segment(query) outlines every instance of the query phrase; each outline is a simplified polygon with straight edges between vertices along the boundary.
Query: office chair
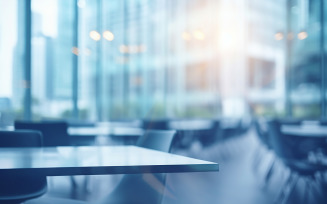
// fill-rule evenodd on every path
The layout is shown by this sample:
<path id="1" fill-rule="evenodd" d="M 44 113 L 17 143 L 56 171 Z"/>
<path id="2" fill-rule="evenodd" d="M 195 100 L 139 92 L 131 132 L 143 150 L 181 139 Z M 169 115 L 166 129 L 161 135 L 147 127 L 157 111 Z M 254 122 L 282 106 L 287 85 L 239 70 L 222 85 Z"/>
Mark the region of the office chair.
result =
<path id="1" fill-rule="evenodd" d="M 68 120 L 67 123 L 69 127 L 94 127 L 96 126 L 96 122 L 88 121 L 71 120 Z"/>
<path id="2" fill-rule="evenodd" d="M 14 126 L 16 130 L 21 129 L 23 129 L 36 130 L 41 132 L 43 136 L 43 146 L 68 146 L 70 145 L 69 136 L 67 130 L 68 130 L 68 126 L 67 122 L 63 121 L 44 121 L 40 122 L 20 121 L 15 121 Z"/>
<path id="3" fill-rule="evenodd" d="M 24 129 L 25 130 L 36 130 L 41 132 L 43 136 L 43 146 L 47 147 L 58 146 L 69 146 L 70 144 L 70 139 L 68 133 L 68 123 L 64 121 L 43 121 L 39 122 L 23 121 L 15 121 L 14 126 L 16 130 Z M 73 187 L 77 187 L 77 183 L 75 179 L 71 175 L 70 179 Z"/>
<path id="4" fill-rule="evenodd" d="M 165 188 L 165 174 L 135 174 L 133 175 L 125 175 L 122 179 L 118 185 L 109 195 L 102 199 L 100 203 L 107 204 L 142 204 L 146 203 L 157 204 L 161 203 L 163 195 Z M 169 152 L 170 150 L 172 141 L 176 132 L 177 131 L 171 130 L 149 130 L 138 140 L 137 145 L 138 146 L 152 149 L 165 152 Z"/>
<path id="5" fill-rule="evenodd" d="M 222 118 L 221 120 L 222 136 L 222 140 L 226 140 L 234 138 L 240 135 L 241 135 L 242 131 L 242 120 L 239 118 Z"/>
<path id="6" fill-rule="evenodd" d="M 222 131 L 220 123 L 220 119 L 213 119 L 215 120 L 210 120 L 211 124 L 211 126 L 210 128 L 206 130 L 202 130 L 198 131 L 198 136 L 197 138 L 203 146 L 209 146 L 215 144 L 215 143 L 220 141 L 222 136 Z"/>
<path id="7" fill-rule="evenodd" d="M 0 203 L 9 203 L 7 204 L 19 203 L 27 201 L 26 204 L 49 203 L 60 203 L 81 204 L 85 202 L 80 201 L 76 201 L 68 199 L 46 198 L 41 198 L 36 198 L 46 193 L 47 189 L 47 183 L 46 176 L 27 171 L 26 172 L 20 171 L 20 173 L 8 173 L 0 175 Z M 42 137 L 41 133 L 37 131 L 25 130 L 21 130 L 17 131 L 0 131 L 0 148 L 9 147 L 42 147 Z M 27 159 L 22 162 L 29 162 Z"/>
<path id="8" fill-rule="evenodd" d="M 168 128 L 168 124 L 170 120 L 170 119 L 166 118 L 168 119 L 143 119 L 142 124 L 142 128 L 145 130 L 166 130 L 170 128 Z"/>
<path id="9" fill-rule="evenodd" d="M 285 185 L 281 188 L 282 190 L 279 194 L 277 198 L 276 203 L 286 203 L 289 199 L 289 197 L 294 190 L 296 186 L 297 182 L 300 177 L 304 178 L 306 180 L 305 187 L 305 194 L 303 199 L 306 203 L 310 203 L 309 200 L 309 196 L 310 184 L 311 181 L 316 181 L 315 178 L 316 173 L 327 171 L 327 165 L 322 163 L 316 163 L 308 161 L 308 154 L 312 152 L 321 147 L 321 142 L 317 142 L 315 137 L 310 138 L 306 137 L 307 138 L 294 137 L 290 135 L 284 134 L 281 131 L 281 126 L 283 122 L 276 120 L 272 120 L 268 122 L 269 133 L 269 137 L 271 141 L 271 145 L 277 157 L 282 161 L 284 165 L 290 169 L 291 173 L 286 181 Z M 316 203 L 319 202 L 319 200 L 316 200 Z"/>
<path id="10" fill-rule="evenodd" d="M 257 118 L 253 122 L 257 137 L 258 137 L 259 141 L 259 143 L 256 152 L 255 150 L 254 158 L 253 169 L 255 173 L 260 173 L 256 171 L 258 171 L 260 166 L 264 164 L 266 168 L 264 170 L 263 175 L 264 177 L 263 184 L 267 185 L 268 184 L 273 172 L 273 168 L 275 164 L 276 160 L 275 156 L 270 153 L 274 153 L 273 152 L 271 144 L 269 137 L 268 129 L 268 125 L 267 122 L 272 119 L 262 118 Z M 272 156 L 271 160 L 267 165 L 267 159 L 269 159 L 269 156 Z"/>

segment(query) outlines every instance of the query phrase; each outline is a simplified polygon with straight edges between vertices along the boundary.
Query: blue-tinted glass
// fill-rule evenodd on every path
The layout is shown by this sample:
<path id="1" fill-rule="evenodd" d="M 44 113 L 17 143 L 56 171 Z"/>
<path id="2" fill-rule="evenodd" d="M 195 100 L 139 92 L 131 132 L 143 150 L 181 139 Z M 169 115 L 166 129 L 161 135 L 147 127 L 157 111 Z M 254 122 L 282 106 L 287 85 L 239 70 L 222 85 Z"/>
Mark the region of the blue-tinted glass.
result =
<path id="1" fill-rule="evenodd" d="M 13 124 L 14 117 L 19 118 L 23 118 L 23 113 L 24 109 L 23 102 L 24 92 L 27 87 L 27 83 L 23 81 L 24 65 L 24 44 L 25 40 L 24 31 L 24 15 L 25 13 L 24 2 L 15 0 L 11 1 L 0 0 L 0 80 L 1 84 L 0 89 L 0 127 L 11 125 Z"/>
<path id="2" fill-rule="evenodd" d="M 74 51 L 73 42 L 73 32 L 74 12 L 73 1 L 59 0 L 32 0 L 32 87 L 32 110 L 34 119 L 49 118 L 68 118 L 72 117 L 72 63 Z"/>
<path id="3" fill-rule="evenodd" d="M 288 80 L 290 80 L 289 84 L 293 115 L 296 117 L 308 117 L 315 118 L 320 117 L 321 113 L 320 107 L 321 101 L 321 94 L 320 90 L 321 86 L 321 72 L 320 63 L 321 59 L 320 38 L 321 34 L 320 13 L 320 1 L 316 0 L 315 1 L 291 0 L 289 6 L 289 18 L 290 26 L 288 36 L 288 44 L 290 51 L 288 56 L 290 73 Z"/>
<path id="4" fill-rule="evenodd" d="M 190 1 L 128 0 L 123 1 L 79 0 L 32 0 L 32 87 L 32 109 L 34 120 L 46 117 L 61 118 L 73 118 L 74 93 L 78 93 L 77 102 L 79 119 L 102 120 L 136 118 L 197 117 L 241 116 L 251 111 L 255 114 L 283 115 L 288 112 L 297 117 L 320 117 L 322 76 L 321 69 L 321 23 L 320 1 L 316 0 L 238 1 L 194 0 Z M 23 112 L 22 103 L 25 90 L 29 83 L 22 80 L 24 73 L 24 31 L 25 21 L 18 19 L 23 17 L 25 8 L 22 1 L 14 1 L 2 6 L 0 31 L 1 39 L 1 79 L 5 85 L 0 88 L 1 97 L 10 103 L 18 118 Z M 74 91 L 73 69 L 77 68 L 77 87 Z M 9 33 L 16 33 L 8 40 L 4 40 Z M 289 109 L 284 104 L 290 104 Z"/>

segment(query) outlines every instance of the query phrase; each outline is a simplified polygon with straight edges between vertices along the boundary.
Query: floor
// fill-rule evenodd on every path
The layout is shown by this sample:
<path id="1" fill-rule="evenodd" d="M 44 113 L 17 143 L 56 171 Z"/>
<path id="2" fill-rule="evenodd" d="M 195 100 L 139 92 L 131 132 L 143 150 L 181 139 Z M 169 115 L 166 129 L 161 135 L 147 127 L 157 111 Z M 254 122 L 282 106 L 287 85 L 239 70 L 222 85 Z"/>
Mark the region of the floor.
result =
<path id="1" fill-rule="evenodd" d="M 194 143 L 188 150 L 175 150 L 174 153 L 215 162 L 219 163 L 220 167 L 220 172 L 192 173 L 181 173 L 169 174 L 167 177 L 167 186 L 163 202 L 165 204 L 207 204 L 211 203 L 228 204 L 269 204 L 274 202 L 281 191 L 280 187 L 285 181 L 289 172 L 288 169 L 279 164 L 279 168 L 275 168 L 274 175 L 272 175 L 268 185 L 264 182 L 266 169 L 274 156 L 261 147 L 253 130 L 249 130 L 246 134 L 233 138 L 229 139 L 206 148 L 201 147 L 200 143 Z M 77 187 L 73 188 L 70 177 L 55 177 L 49 178 L 49 195 L 55 196 L 66 197 L 89 201 L 91 204 L 95 202 L 111 192 L 121 179 L 122 175 L 107 176 L 76 176 Z M 285 203 L 311 203 L 306 201 L 301 202 L 286 200 Z M 259 154 L 264 156 L 259 165 L 254 165 L 254 162 L 260 160 Z M 87 188 L 85 188 L 84 181 L 88 180 Z M 298 198 L 298 194 L 292 196 Z"/>

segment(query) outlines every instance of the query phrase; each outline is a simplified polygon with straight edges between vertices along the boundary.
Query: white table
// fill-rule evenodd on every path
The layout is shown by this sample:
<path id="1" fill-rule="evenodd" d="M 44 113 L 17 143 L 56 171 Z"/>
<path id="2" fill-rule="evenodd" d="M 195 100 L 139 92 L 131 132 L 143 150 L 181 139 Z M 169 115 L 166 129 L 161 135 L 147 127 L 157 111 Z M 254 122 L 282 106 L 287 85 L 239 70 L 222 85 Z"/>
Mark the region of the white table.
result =
<path id="1" fill-rule="evenodd" d="M 118 136 L 139 136 L 143 135 L 144 130 L 140 128 L 126 127 L 119 127 L 101 126 L 97 126 L 93 127 L 69 127 L 68 130 L 68 134 L 72 135 L 73 136 L 111 136 L 109 135 Z"/>
<path id="2" fill-rule="evenodd" d="M 181 121 L 176 120 L 178 121 L 173 121 L 169 122 L 169 127 L 170 129 L 181 130 L 195 131 L 202 130 L 207 130 L 212 128 L 213 124 L 213 122 L 208 120 L 179 120 Z"/>
<path id="3" fill-rule="evenodd" d="M 218 171 L 220 166 L 216 163 L 195 159 L 168 153 L 153 150 L 134 146 L 81 146 L 79 147 L 54 147 L 32 148 L 0 148 L 0 174 L 13 172 L 18 173 L 22 170 L 25 171 L 31 171 L 48 176 L 84 175 L 119 174 L 152 173 L 196 172 Z"/>
<path id="4" fill-rule="evenodd" d="M 281 128 L 281 132 L 284 134 L 296 136 L 309 137 L 326 137 L 327 139 L 327 128 L 326 126 L 314 125 L 282 125 Z"/>

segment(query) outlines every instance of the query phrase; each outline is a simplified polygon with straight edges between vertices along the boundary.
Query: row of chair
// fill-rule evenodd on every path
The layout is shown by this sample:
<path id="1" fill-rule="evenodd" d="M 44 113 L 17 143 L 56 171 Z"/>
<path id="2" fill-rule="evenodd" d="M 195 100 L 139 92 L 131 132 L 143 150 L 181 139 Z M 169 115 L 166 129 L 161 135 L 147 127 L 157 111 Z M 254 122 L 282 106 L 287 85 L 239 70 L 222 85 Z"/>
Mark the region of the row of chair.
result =
<path id="1" fill-rule="evenodd" d="M 43 197 L 35 199 L 32 199 L 43 195 L 47 190 L 47 184 L 46 175 L 34 174 L 29 171 L 16 173 L 8 175 L 0 175 L 0 203 L 18 203 L 30 200 L 25 203 L 33 204 L 42 203 L 62 203 L 81 204 L 85 202 L 68 199 Z M 144 175 L 139 174 L 135 175 L 125 175 L 115 190 L 102 200 L 100 203 L 114 204 L 133 203 L 161 203 L 162 198 L 165 186 L 165 176 L 162 174 L 158 174 L 152 175 L 148 174 Z M 43 140 L 41 131 L 29 130 L 17 130 L 15 131 L 0 131 L 0 148 L 7 147 L 38 147 L 42 146 Z M 153 130 L 149 130 L 138 140 L 137 145 L 141 147 L 149 148 L 161 151 L 168 152 L 170 151 L 171 144 L 176 132 L 172 130 L 168 131 Z M 155 181 L 161 183 L 161 187 L 160 191 L 154 188 L 146 177 L 150 177 L 157 179 Z"/>
<path id="2" fill-rule="evenodd" d="M 145 130 L 153 129 L 162 130 L 176 129 L 171 127 L 171 124 L 181 121 L 191 126 L 197 121 L 209 123 L 209 127 L 196 129 L 179 129 L 177 126 L 178 133 L 174 141 L 174 147 L 181 148 L 187 148 L 195 141 L 199 141 L 204 146 L 209 146 L 219 141 L 229 139 L 242 134 L 246 132 L 250 126 L 251 122 L 243 119 L 226 119 L 204 120 L 186 120 L 158 119 L 154 120 L 144 119 L 138 125 Z M 68 127 L 90 127 L 95 126 L 95 123 L 89 122 L 77 122 L 55 121 L 47 120 L 39 122 L 23 121 L 15 121 L 14 125 L 15 129 L 32 129 L 41 131 L 44 138 L 43 146 L 64 146 L 71 145 L 72 143 L 67 131 Z M 125 123 L 119 122 L 120 125 Z"/>
<path id="3" fill-rule="evenodd" d="M 44 194 L 47 190 L 47 180 L 45 175 L 35 174 L 29 171 L 22 172 L 18 173 L 8 174 L 0 174 L 0 203 L 20 203 L 40 196 Z M 32 130 L 19 130 L 15 131 L 0 131 L 0 147 L 41 147 L 43 142 L 42 133 L 38 131 Z M 82 203 L 77 201 L 66 199 L 62 199 L 58 200 L 51 197 L 52 203 L 64 203 L 79 204 Z M 45 201 L 39 200 L 34 200 L 26 203 L 32 204 L 42 203 Z"/>
<path id="4" fill-rule="evenodd" d="M 296 125 L 300 126 L 302 122 L 301 120 L 284 119 L 269 119 L 259 118 L 254 123 L 257 134 L 261 142 L 267 150 L 271 151 L 276 156 L 265 173 L 265 183 L 269 182 L 270 179 L 277 167 L 277 162 L 280 161 L 289 169 L 291 173 L 288 177 L 276 199 L 276 203 L 285 203 L 291 198 L 289 197 L 297 185 L 298 178 L 304 178 L 309 182 L 314 182 L 316 173 L 321 173 L 327 171 L 327 165 L 320 163 L 313 163 L 308 160 L 308 155 L 321 148 L 326 148 L 326 144 L 316 141 L 317 138 L 297 137 L 285 134 L 281 131 L 281 125 Z M 306 191 L 306 199 L 310 193 Z M 309 186 L 308 182 L 305 186 Z M 254 164 L 258 166 L 258 163 Z"/>
<path id="5" fill-rule="evenodd" d="M 195 141 L 199 141 L 204 147 L 209 146 L 217 142 L 235 137 L 243 134 L 251 127 L 252 121 L 250 118 L 223 118 L 219 119 L 198 120 L 203 122 L 204 121 L 210 124 L 209 128 L 191 129 L 179 129 L 177 126 L 178 133 L 176 138 L 174 142 L 174 146 L 181 148 L 185 148 L 189 147 L 191 143 Z M 178 122 L 194 124 L 197 120 L 188 119 L 184 120 L 172 119 L 163 119 L 159 120 L 142 120 L 142 129 L 171 129 L 171 124 L 178 123 Z"/>

